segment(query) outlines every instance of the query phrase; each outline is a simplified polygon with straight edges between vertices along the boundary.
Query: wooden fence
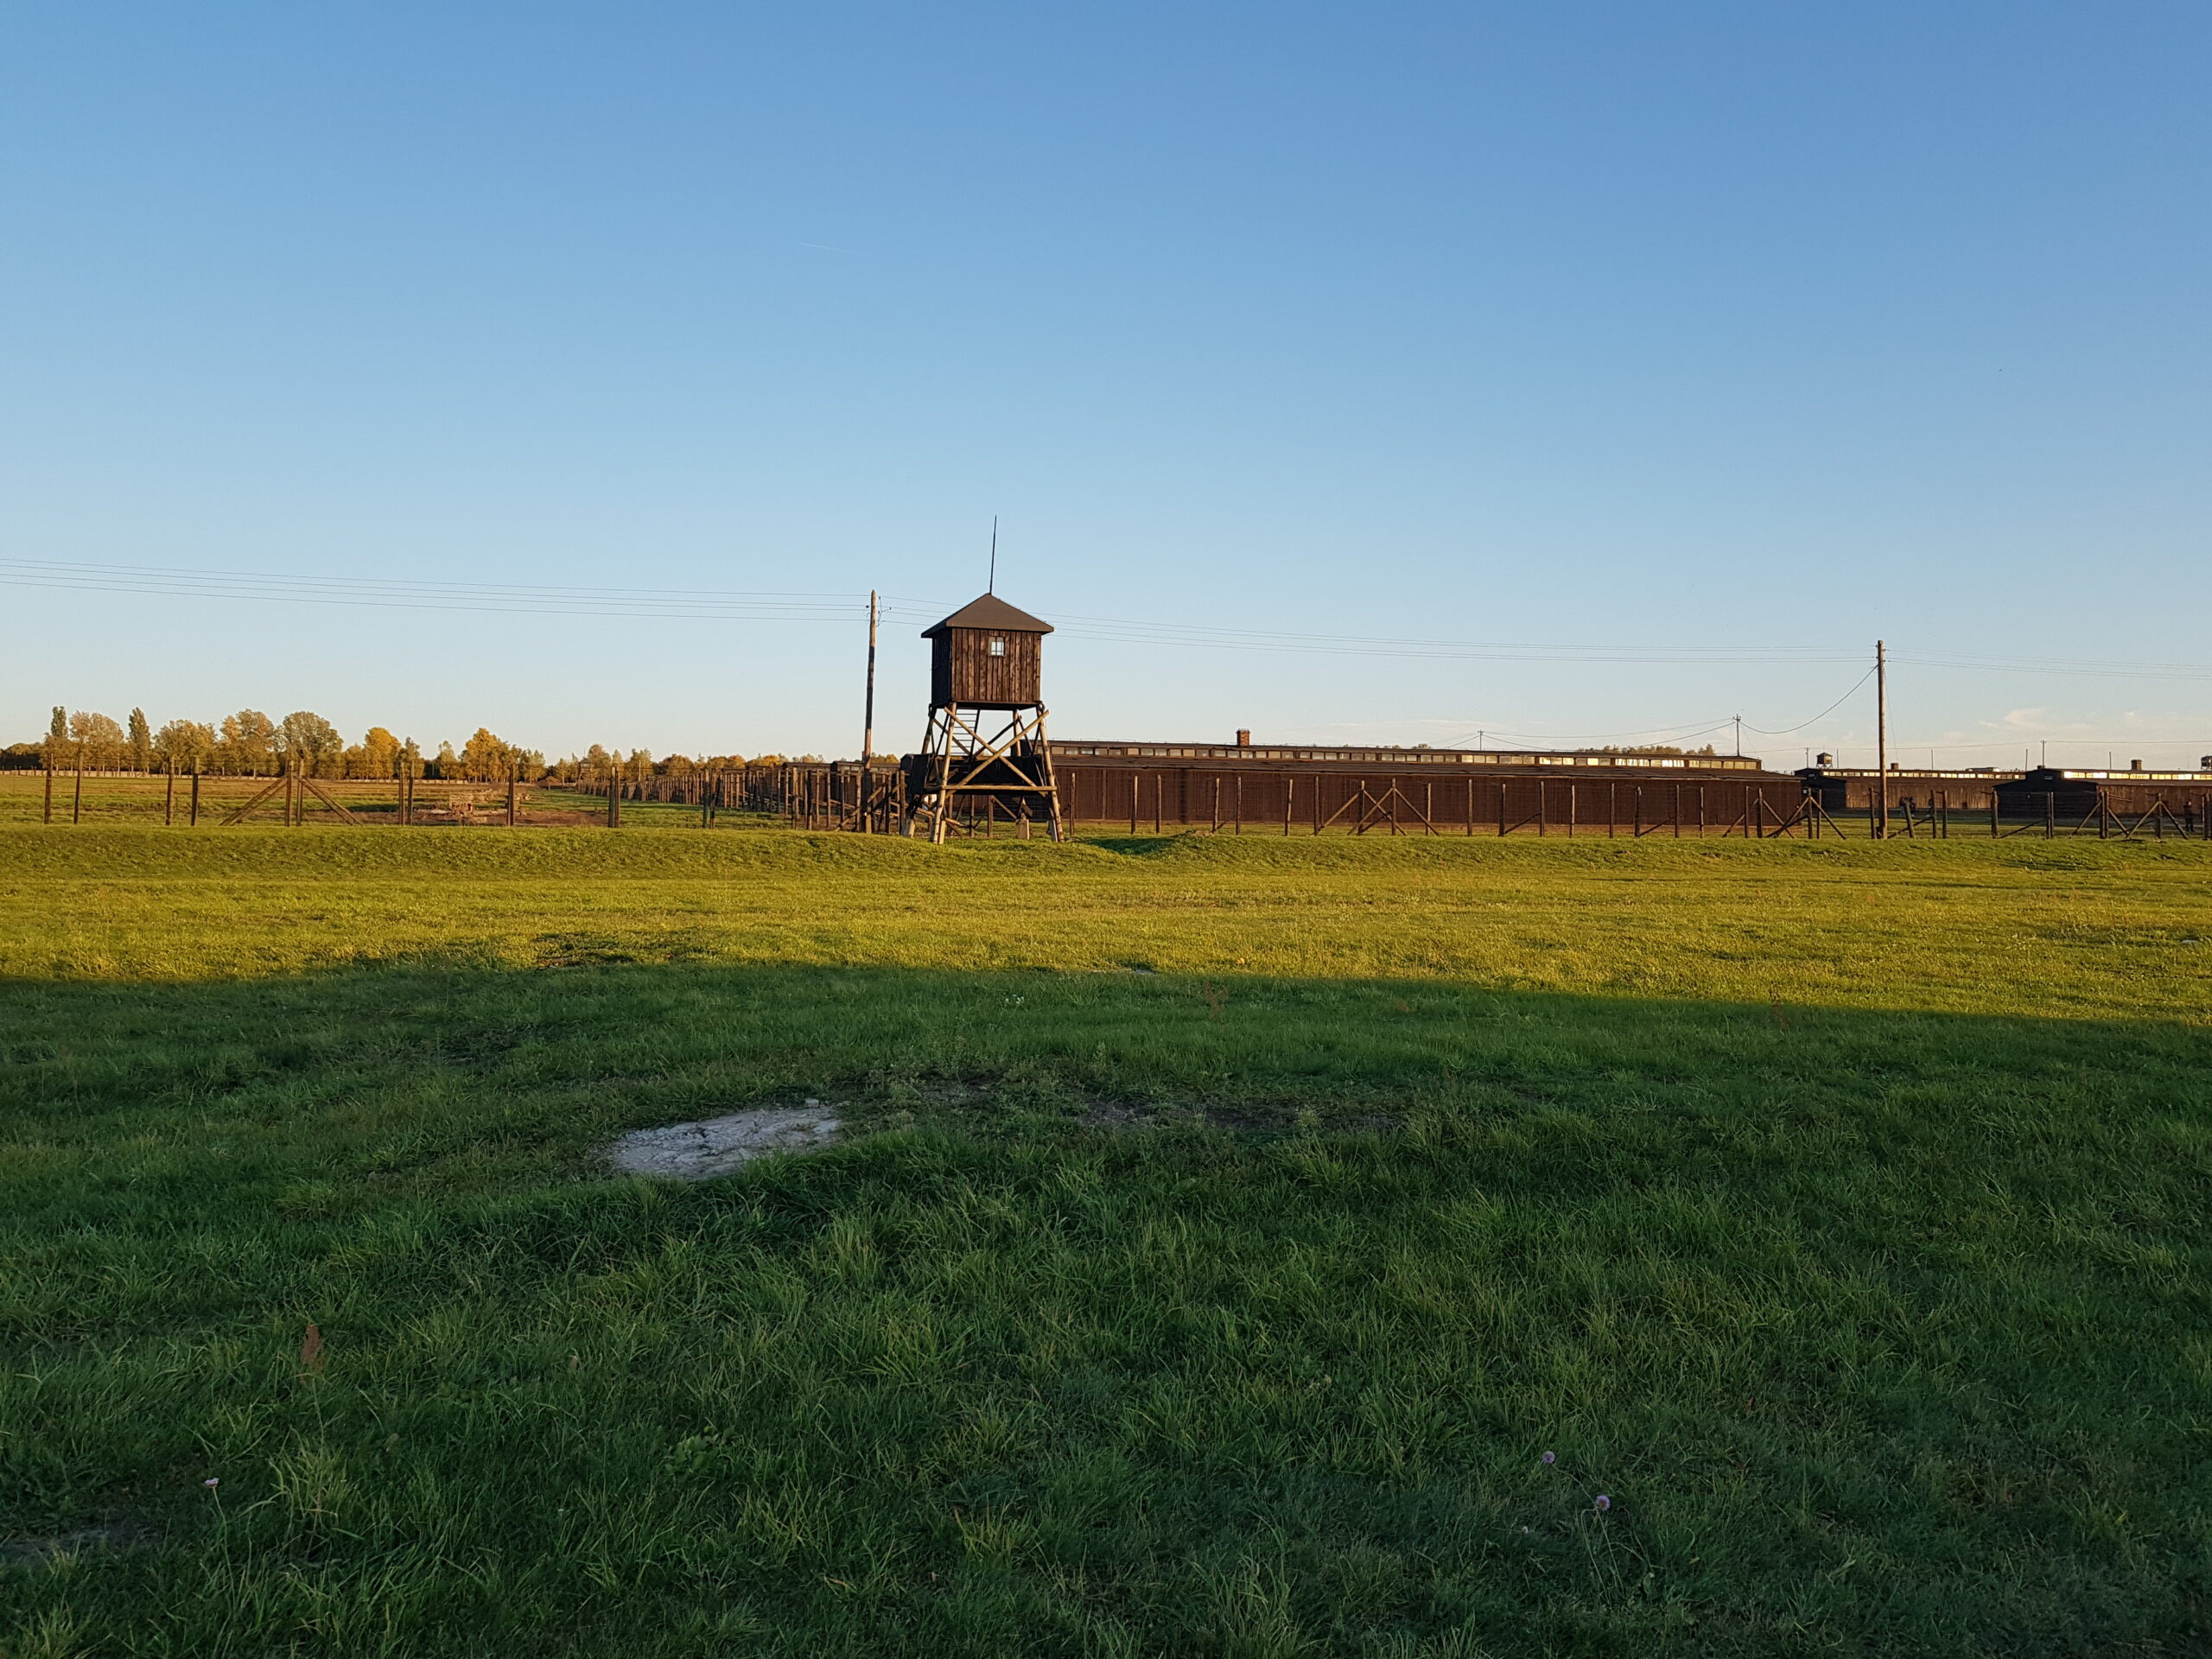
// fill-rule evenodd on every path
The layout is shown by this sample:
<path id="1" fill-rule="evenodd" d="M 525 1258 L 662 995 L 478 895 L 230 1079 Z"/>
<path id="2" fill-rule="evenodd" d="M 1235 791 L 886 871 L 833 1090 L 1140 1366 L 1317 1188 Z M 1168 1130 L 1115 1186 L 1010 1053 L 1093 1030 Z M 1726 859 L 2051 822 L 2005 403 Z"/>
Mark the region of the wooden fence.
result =
<path id="1" fill-rule="evenodd" d="M 1070 824 L 1138 834 L 1325 835 L 1817 837 L 1871 834 L 1866 813 L 1833 815 L 1791 778 L 1597 779 L 1194 766 L 1096 766 L 1064 763 L 1058 769 L 1063 810 Z M 633 778 L 583 777 L 567 782 L 476 784 L 454 780 L 329 780 L 296 777 L 48 772 L 1 774 L 9 817 L 56 823 L 129 821 L 215 826 L 250 823 L 537 826 L 621 823 L 624 804 L 641 802 L 695 810 L 706 828 L 725 811 L 764 815 L 806 830 L 902 834 L 912 799 L 909 773 L 888 761 L 870 768 L 865 790 L 856 763 L 793 763 Z M 1936 799 L 1892 803 L 1887 829 L 1891 838 L 2031 836 L 2212 840 L 2212 803 L 2190 793 L 2123 801 L 2111 793 L 2022 791 L 2013 786 L 1969 808 Z M 1021 834 L 1019 823 L 985 813 L 963 827 L 975 835 Z"/>

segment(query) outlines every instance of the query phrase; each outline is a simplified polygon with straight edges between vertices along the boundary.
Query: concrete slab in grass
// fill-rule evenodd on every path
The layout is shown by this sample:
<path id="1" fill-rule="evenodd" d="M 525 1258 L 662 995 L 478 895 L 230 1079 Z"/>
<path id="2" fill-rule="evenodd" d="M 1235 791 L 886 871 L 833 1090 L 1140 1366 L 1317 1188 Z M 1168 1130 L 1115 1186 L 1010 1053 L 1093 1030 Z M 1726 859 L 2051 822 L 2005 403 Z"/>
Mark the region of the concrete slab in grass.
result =
<path id="1" fill-rule="evenodd" d="M 765 1108 L 625 1134 L 608 1151 L 615 1166 L 628 1173 L 700 1181 L 726 1174 L 759 1158 L 772 1154 L 810 1152 L 835 1143 L 843 1126 L 834 1109 L 811 1099 L 799 1107 Z"/>

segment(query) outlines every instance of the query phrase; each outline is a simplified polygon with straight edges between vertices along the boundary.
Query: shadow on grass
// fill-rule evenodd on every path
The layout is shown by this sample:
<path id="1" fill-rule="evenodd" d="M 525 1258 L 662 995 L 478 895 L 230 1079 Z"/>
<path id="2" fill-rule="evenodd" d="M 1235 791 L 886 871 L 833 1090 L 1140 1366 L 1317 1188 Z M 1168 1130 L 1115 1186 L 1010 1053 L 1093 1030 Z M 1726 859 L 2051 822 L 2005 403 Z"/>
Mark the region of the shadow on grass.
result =
<path id="1" fill-rule="evenodd" d="M 65 1650 L 734 1653 L 1393 1653 L 2183 1652 L 2203 1638 L 2205 1339 L 2212 1107 L 2202 1029 L 1567 997 L 1403 983 L 703 966 L 684 963 L 502 972 L 391 970 L 191 987 L 9 986 L 0 1233 L 0 1522 L 19 1545 L 0 1572 L 0 1607 Z M 863 1132 L 843 1147 L 690 1188 L 609 1178 L 594 1151 L 622 1129 L 810 1095 L 837 1102 Z M 105 1536 L 130 1546 L 57 1551 L 39 1541 Z"/>

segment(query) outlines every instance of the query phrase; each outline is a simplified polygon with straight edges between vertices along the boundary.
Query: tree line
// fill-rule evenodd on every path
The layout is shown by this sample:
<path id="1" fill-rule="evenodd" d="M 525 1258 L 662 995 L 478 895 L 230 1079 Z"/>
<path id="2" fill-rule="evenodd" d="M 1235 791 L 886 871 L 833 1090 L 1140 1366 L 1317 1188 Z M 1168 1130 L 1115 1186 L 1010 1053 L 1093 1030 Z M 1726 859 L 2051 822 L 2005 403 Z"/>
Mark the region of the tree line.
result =
<path id="1" fill-rule="evenodd" d="M 428 756 L 416 741 L 376 725 L 350 745 L 332 721 L 304 709 L 276 720 L 257 709 L 243 709 L 212 723 L 177 718 L 155 728 L 143 709 L 134 708 L 123 723 L 103 713 L 55 706 L 43 740 L 10 745 L 0 753 L 0 765 L 10 768 L 271 776 L 285 772 L 332 779 L 409 778 L 485 782 L 570 782 L 617 772 L 632 779 L 741 767 L 748 763 L 741 755 L 691 758 L 678 754 L 657 759 L 642 748 L 625 753 L 594 744 L 584 753 L 549 762 L 543 753 L 508 742 L 481 726 L 458 750 L 448 741 Z M 757 756 L 753 764 L 781 762 L 783 756 Z"/>

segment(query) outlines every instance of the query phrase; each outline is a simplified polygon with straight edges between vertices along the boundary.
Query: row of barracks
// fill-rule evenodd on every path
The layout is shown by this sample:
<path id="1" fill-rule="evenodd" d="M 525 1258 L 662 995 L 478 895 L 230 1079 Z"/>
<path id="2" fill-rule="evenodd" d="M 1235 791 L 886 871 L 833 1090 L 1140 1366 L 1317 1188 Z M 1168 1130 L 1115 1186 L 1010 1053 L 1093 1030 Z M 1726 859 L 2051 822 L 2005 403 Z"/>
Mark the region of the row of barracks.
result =
<path id="1" fill-rule="evenodd" d="M 1630 755 L 1613 753 L 1467 750 L 1255 745 L 1241 732 L 1232 745 L 1057 741 L 1052 746 L 1063 812 L 1072 822 L 1159 830 L 1198 827 L 1248 832 L 1554 833 L 1770 833 L 1799 811 L 1803 791 L 1795 776 L 1770 772 L 1751 757 Z"/>
<path id="2" fill-rule="evenodd" d="M 995 823 L 1091 824 L 1165 831 L 1198 827 L 1240 832 L 1672 835 L 1817 833 L 1821 814 L 1863 813 L 1876 805 L 1884 773 L 1822 765 L 1789 772 L 1770 771 L 1758 757 L 1602 751 L 1518 751 L 1257 745 L 1244 730 L 1230 744 L 1049 739 L 1042 690 L 1043 639 L 1052 626 L 988 593 L 925 632 L 932 645 L 931 720 L 923 752 L 903 760 L 906 833 L 988 833 Z M 2165 814 L 2194 826 L 2212 824 L 2212 755 L 2197 772 L 2026 770 L 2023 772 L 1890 770 L 1885 798 L 1905 813 L 1983 812 L 1996 817 L 2057 819 Z"/>

